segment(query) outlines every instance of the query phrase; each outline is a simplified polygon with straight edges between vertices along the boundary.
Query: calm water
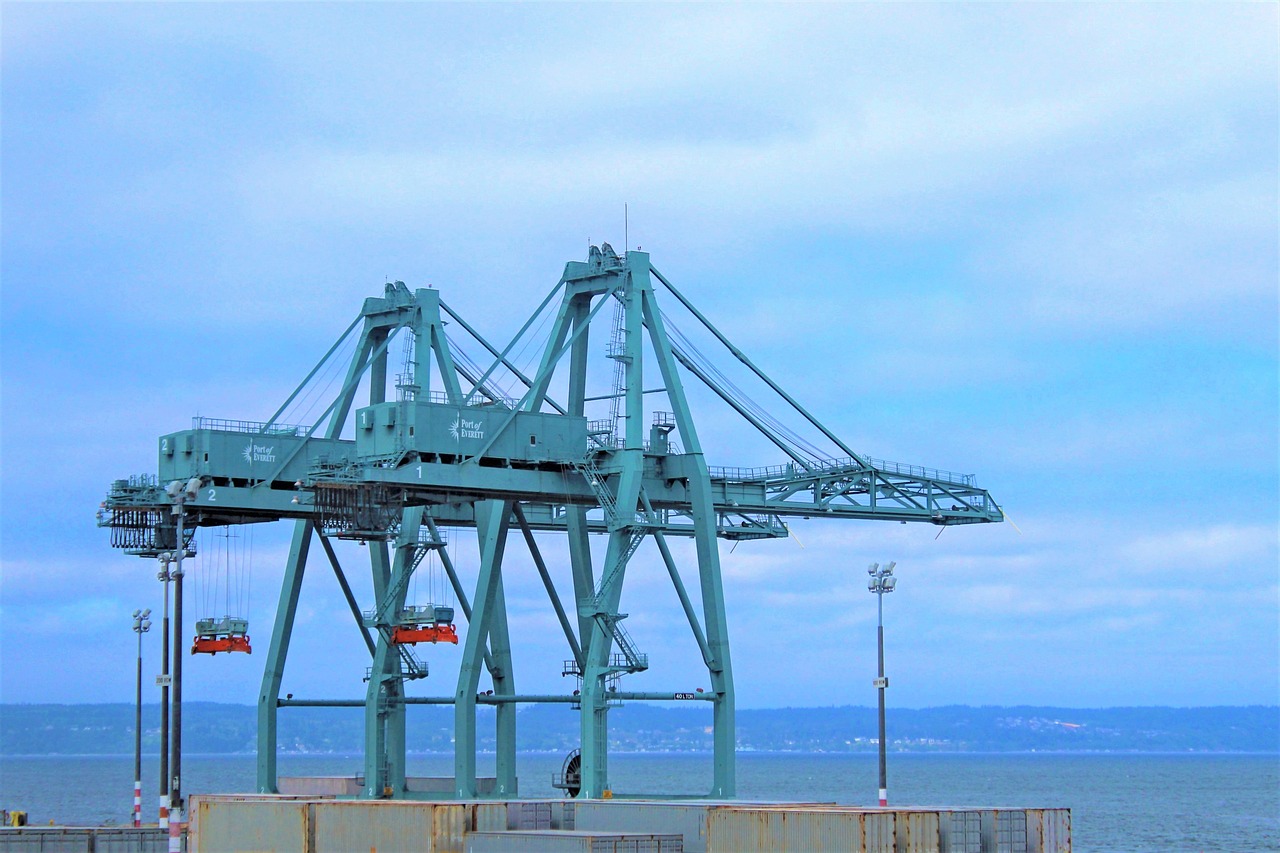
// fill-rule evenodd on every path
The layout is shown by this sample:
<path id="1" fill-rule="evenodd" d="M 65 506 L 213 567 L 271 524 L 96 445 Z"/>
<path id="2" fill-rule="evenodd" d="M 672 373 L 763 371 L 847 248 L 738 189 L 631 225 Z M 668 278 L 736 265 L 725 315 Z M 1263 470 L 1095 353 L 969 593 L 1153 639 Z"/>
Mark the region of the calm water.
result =
<path id="1" fill-rule="evenodd" d="M 1280 756 L 1036 755 L 893 755 L 889 764 L 890 803 L 938 806 L 1067 806 L 1072 808 L 1076 851 L 1280 851 Z M 132 757 L 0 758 L 0 807 L 28 810 L 33 824 L 54 821 L 73 824 L 128 823 L 132 798 Z M 801 799 L 872 805 L 876 795 L 876 756 L 742 754 L 738 761 L 739 794 L 742 799 Z M 689 755 L 613 755 L 610 774 L 616 790 L 628 793 L 704 793 L 709 787 L 709 757 Z M 189 756 L 183 761 L 186 793 L 251 791 L 256 767 L 252 756 Z M 549 779 L 559 767 L 562 756 L 522 754 L 519 767 L 521 791 L 530 796 L 556 796 Z M 361 768 L 359 757 L 321 756 L 280 758 L 281 775 L 353 774 Z M 450 756 L 413 756 L 409 768 L 411 775 L 453 775 Z M 156 760 L 152 755 L 144 761 L 144 818 L 154 822 L 157 797 Z M 480 757 L 480 774 L 492 774 L 492 757 Z"/>

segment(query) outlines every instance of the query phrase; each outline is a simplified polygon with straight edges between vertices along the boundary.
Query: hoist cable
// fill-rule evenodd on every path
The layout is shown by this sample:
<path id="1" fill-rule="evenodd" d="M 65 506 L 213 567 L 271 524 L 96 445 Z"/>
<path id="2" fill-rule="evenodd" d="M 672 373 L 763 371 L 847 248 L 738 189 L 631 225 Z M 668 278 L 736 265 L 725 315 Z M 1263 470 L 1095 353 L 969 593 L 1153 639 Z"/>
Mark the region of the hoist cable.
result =
<path id="1" fill-rule="evenodd" d="M 707 330 L 711 332 L 735 357 L 765 383 L 779 396 L 838 448 L 848 456 L 860 463 L 865 464 L 865 460 L 795 400 L 789 393 L 763 371 L 722 333 L 679 291 L 659 272 L 651 267 L 653 274 Z"/>
<path id="2" fill-rule="evenodd" d="M 800 455 L 811 457 L 813 461 L 826 461 L 831 457 L 819 447 L 775 416 L 743 390 L 706 356 L 670 319 L 665 312 L 661 312 L 663 322 L 672 340 L 673 349 L 700 367 L 721 389 L 725 394 L 748 411 L 775 433 L 776 438 L 785 439 Z"/>
<path id="3" fill-rule="evenodd" d="M 507 359 L 510 363 L 517 366 L 522 372 L 526 373 L 530 372 L 532 358 L 527 361 L 523 361 L 531 345 L 543 341 L 543 331 L 552 318 L 552 312 L 546 311 L 536 327 L 525 337 L 525 342 L 520 349 Z M 535 349 L 532 354 L 534 358 L 540 354 L 540 350 Z"/>
<path id="4" fill-rule="evenodd" d="M 314 375 L 359 324 L 364 314 L 357 314 L 347 328 L 339 337 L 302 382 L 291 394 L 267 422 L 265 426 L 273 425 L 281 415 L 290 405 L 298 394 L 311 380 Z"/>
<path id="5" fill-rule="evenodd" d="M 477 342 L 491 355 L 495 357 L 515 380 L 527 388 L 532 388 L 532 380 L 527 376 L 497 349 L 445 303 L 441 301 L 441 308 L 451 317 Z M 567 410 L 548 395 L 545 402 L 561 414 L 567 414 Z"/>
<path id="6" fill-rule="evenodd" d="M 458 346 L 453 337 L 446 333 L 446 339 L 449 344 L 451 353 L 456 364 L 464 368 L 463 374 L 473 385 L 473 393 L 477 391 L 493 398 L 497 394 L 497 399 L 514 399 L 512 393 L 491 375 L 483 387 L 476 386 L 475 382 L 483 372 L 478 363 L 473 360 L 465 350 Z"/>
<path id="7" fill-rule="evenodd" d="M 324 368 L 314 380 L 310 382 L 306 391 L 291 410 L 291 419 L 304 424 L 308 421 L 316 406 L 325 399 L 330 389 L 343 373 L 344 367 L 349 364 L 354 356 L 358 341 L 353 339 L 346 343 L 334 358 L 330 358 Z M 307 404 L 305 411 L 301 408 L 303 404 Z"/>

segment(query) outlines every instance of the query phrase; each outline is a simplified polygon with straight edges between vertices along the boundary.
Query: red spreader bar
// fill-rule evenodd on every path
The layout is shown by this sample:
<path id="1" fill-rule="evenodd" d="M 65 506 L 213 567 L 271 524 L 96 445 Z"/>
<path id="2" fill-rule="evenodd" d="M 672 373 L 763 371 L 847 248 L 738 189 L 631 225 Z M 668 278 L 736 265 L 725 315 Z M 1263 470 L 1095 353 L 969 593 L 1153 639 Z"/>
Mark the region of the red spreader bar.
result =
<path id="1" fill-rule="evenodd" d="M 192 654 L 202 653 L 213 654 L 220 652 L 236 652 L 251 653 L 250 638 L 246 635 L 241 636 L 211 637 L 198 637 L 194 640 L 191 650 Z"/>
<path id="2" fill-rule="evenodd" d="M 446 642 L 458 644 L 458 637 L 454 625 L 437 624 L 432 626 L 398 626 L 392 629 L 391 642 L 397 644 L 415 644 L 419 642 Z"/>

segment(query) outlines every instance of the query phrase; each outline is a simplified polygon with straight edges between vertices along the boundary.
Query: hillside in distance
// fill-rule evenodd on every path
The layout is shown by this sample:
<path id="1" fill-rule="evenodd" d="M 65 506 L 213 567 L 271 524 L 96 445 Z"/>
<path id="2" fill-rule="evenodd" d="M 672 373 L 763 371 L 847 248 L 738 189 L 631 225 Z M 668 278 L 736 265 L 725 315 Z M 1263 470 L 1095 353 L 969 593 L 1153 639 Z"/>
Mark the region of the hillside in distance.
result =
<path id="1" fill-rule="evenodd" d="M 1026 752 L 1030 751 L 1129 752 L 1280 752 L 1280 707 L 1269 706 L 1177 708 L 1157 707 L 1078 709 L 1043 707 L 949 706 L 923 709 L 890 709 L 887 726 L 889 749 L 896 752 Z M 117 704 L 0 704 L 0 755 L 133 754 L 134 705 Z M 875 752 L 878 748 L 875 707 L 839 707 L 738 710 L 737 743 L 740 751 Z M 685 752 L 711 750 L 710 708 L 668 707 L 635 702 L 610 713 L 610 748 L 619 752 Z M 352 754 L 362 751 L 362 708 L 281 708 L 278 743 L 284 752 Z M 194 702 L 183 704 L 183 744 L 186 752 L 210 754 L 252 753 L 255 749 L 256 708 L 248 705 Z M 563 704 L 522 707 L 518 715 L 518 749 L 530 751 L 567 751 L 578 746 L 578 714 Z M 409 706 L 407 728 L 410 752 L 452 752 L 452 708 L 438 706 Z M 150 754 L 159 751 L 159 706 L 148 705 L 143 708 L 143 749 Z M 493 710 L 481 708 L 478 729 L 480 749 L 493 749 Z"/>

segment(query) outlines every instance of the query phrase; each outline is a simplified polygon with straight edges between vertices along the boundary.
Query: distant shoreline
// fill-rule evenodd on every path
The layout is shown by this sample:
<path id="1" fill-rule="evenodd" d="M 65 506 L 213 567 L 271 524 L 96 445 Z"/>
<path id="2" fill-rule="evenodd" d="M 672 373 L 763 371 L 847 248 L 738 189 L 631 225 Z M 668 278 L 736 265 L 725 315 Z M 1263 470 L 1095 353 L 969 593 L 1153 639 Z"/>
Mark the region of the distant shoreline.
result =
<path id="1" fill-rule="evenodd" d="M 946 706 L 922 710 L 893 708 L 888 715 L 888 748 L 894 755 L 975 755 L 990 754 L 1063 755 L 1280 755 L 1280 706 L 1247 706 L 1074 709 L 1028 706 Z M 125 703 L 82 704 L 0 704 L 0 756 L 77 756 L 133 754 L 135 706 Z M 875 755 L 878 751 L 876 709 L 859 706 L 738 710 L 735 741 L 739 755 Z M 620 755 L 700 755 L 712 749 L 709 708 L 659 705 L 636 702 L 610 713 L 610 752 Z M 363 707 L 322 708 L 305 706 L 280 710 L 278 736 L 279 756 L 329 756 L 362 753 Z M 257 748 L 257 707 L 229 703 L 184 702 L 183 743 L 188 755 L 253 756 Z M 517 742 L 525 754 L 561 754 L 580 745 L 579 718 L 561 706 L 531 705 L 519 709 Z M 410 755 L 435 756 L 453 754 L 454 710 L 443 706 L 409 706 L 406 710 L 406 748 Z M 157 756 L 161 740 L 159 707 L 153 704 L 142 708 L 142 750 Z M 480 750 L 493 749 L 492 710 L 483 709 Z"/>
<path id="2" fill-rule="evenodd" d="M 1280 757 L 1280 751 L 1214 751 L 1062 750 L 954 751 L 933 750 L 929 751 L 890 751 L 888 755 L 904 757 L 994 757 L 1010 756 L 1023 757 L 1184 757 L 1188 758 L 1211 757 Z M 824 751 L 738 750 L 736 756 L 841 758 L 854 757 L 876 758 L 877 753 L 873 751 L 844 752 Z M 42 753 L 10 754 L 0 753 L 2 759 L 133 759 L 133 753 Z M 712 755 L 711 750 L 629 751 L 610 749 L 610 755 L 631 757 L 644 756 L 664 757 L 681 756 L 699 757 Z M 363 754 L 354 752 L 279 752 L 279 758 L 354 759 L 363 761 Z M 256 758 L 255 752 L 210 753 L 206 752 L 184 752 L 184 756 L 195 758 Z M 517 750 L 516 754 L 530 756 L 563 755 L 563 749 L 550 750 Z M 451 757 L 453 752 L 437 752 L 411 751 L 406 753 L 406 757 Z M 143 751 L 143 759 L 159 760 L 159 753 Z M 497 754 L 490 750 L 476 750 L 478 756 L 491 756 Z"/>

